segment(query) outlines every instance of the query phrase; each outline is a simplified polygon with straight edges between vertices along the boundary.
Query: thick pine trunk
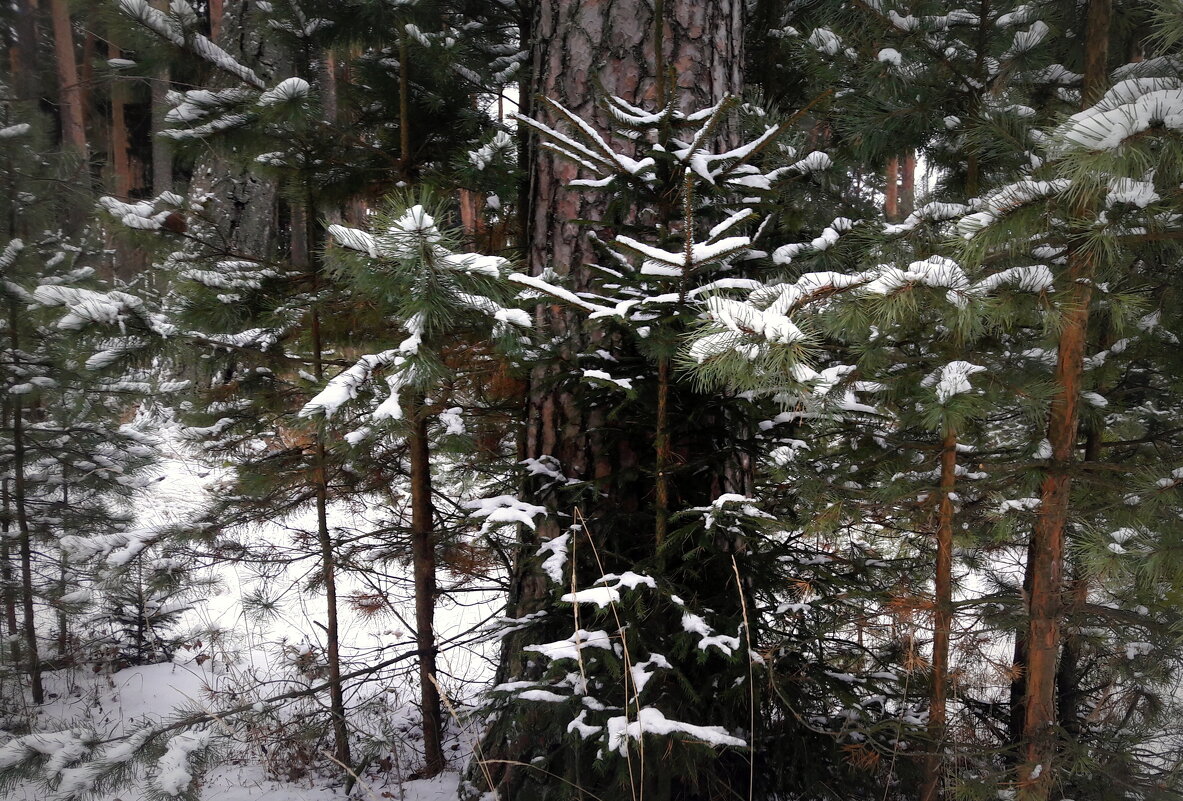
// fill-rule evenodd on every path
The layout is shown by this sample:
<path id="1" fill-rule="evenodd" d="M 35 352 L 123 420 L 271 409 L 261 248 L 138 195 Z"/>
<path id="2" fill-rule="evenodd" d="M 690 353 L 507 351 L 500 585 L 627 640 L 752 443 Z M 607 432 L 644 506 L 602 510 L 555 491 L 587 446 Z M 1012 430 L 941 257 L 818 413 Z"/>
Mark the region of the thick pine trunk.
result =
<path id="1" fill-rule="evenodd" d="M 67 0 L 49 0 L 53 29 L 56 67 L 58 83 L 58 96 L 63 148 L 72 151 L 77 159 L 84 160 L 87 152 L 83 99 L 76 60 L 72 24 Z"/>
<path id="2" fill-rule="evenodd" d="M 110 96 L 110 160 L 112 171 L 112 185 L 115 196 L 126 201 L 129 197 L 132 186 L 129 137 L 126 119 L 126 110 L 128 95 L 127 86 L 122 80 L 117 80 L 111 85 Z M 111 59 L 122 57 L 122 52 L 116 45 L 108 43 L 108 55 Z"/>
<path id="3" fill-rule="evenodd" d="M 606 93 L 652 109 L 663 94 L 683 110 L 699 109 L 741 92 L 743 0 L 621 0 L 611 3 L 540 0 L 524 30 L 529 33 L 533 53 L 529 96 L 552 99 L 593 125 L 602 134 L 609 135 L 609 121 L 596 102 Z M 714 466 L 692 477 L 693 487 L 668 474 L 657 480 L 653 436 L 628 438 L 613 432 L 604 412 L 589 405 L 567 377 L 577 373 L 578 354 L 591 348 L 593 335 L 580 314 L 559 304 L 541 303 L 535 310 L 535 326 L 545 336 L 563 344 L 554 362 L 535 369 L 530 379 L 524 452 L 527 459 L 548 461 L 570 479 L 595 483 L 599 498 L 579 508 L 603 553 L 651 555 L 660 532 L 658 506 L 668 507 L 694 499 L 709 503 L 709 490 L 745 483 L 741 472 L 720 466 L 729 460 L 715 451 Z M 606 211 L 603 195 L 569 188 L 580 168 L 533 143 L 525 149 L 531 182 L 523 195 L 524 244 L 530 272 L 536 276 L 552 268 L 577 292 L 589 288 L 596 256 L 581 220 L 603 220 Z M 549 582 L 535 555 L 541 542 L 560 535 L 571 520 L 541 519 L 536 531 L 523 530 L 511 585 L 508 614 L 519 619 L 546 607 Z M 539 748 L 560 747 L 541 742 L 541 726 L 496 722 L 482 748 L 486 759 L 519 761 Z M 546 781 L 527 769 L 492 761 L 486 765 L 503 798 L 518 798 L 542 790 L 523 787 L 526 780 Z M 500 679 L 524 675 L 528 653 L 522 650 L 537 631 L 512 634 L 504 639 Z M 684 424 L 661 448 L 666 460 L 671 442 L 682 457 L 702 458 L 715 444 L 687 438 Z M 672 421 L 686 409 L 688 389 L 670 386 L 665 412 Z M 642 521 L 651 538 L 638 542 L 637 529 L 604 523 L 606 519 Z M 545 104 L 533 104 L 533 114 L 552 126 L 557 123 Z M 544 503 L 552 497 L 534 491 L 534 502 Z M 611 349 L 619 343 L 599 341 L 597 345 Z"/>
<path id="4" fill-rule="evenodd" d="M 648 0 L 631 0 L 609 4 L 542 0 L 533 19 L 533 95 L 553 99 L 607 134 L 608 122 L 596 101 L 606 91 L 630 102 L 652 106 L 659 92 L 654 63 L 654 8 Z M 675 67 L 674 83 L 668 90 L 684 110 L 703 108 L 742 89 L 742 4 L 741 0 L 666 1 L 660 68 Z M 575 221 L 602 219 L 605 203 L 600 195 L 568 188 L 579 173 L 578 166 L 536 146 L 529 149 L 532 178 L 526 215 L 529 268 L 536 276 L 549 268 L 569 277 L 576 292 L 588 288 L 591 277 L 588 265 L 596 260 L 584 227 Z M 565 362 L 538 368 L 531 378 L 525 451 L 528 459 L 554 458 L 567 477 L 589 480 L 605 479 L 609 474 L 636 467 L 637 454 L 625 446 L 609 454 L 598 433 L 604 422 L 602 412 L 585 407 L 571 391 L 556 387 L 557 380 L 573 368 Z M 562 358 L 572 360 L 586 342 L 580 314 L 558 304 L 542 304 L 535 309 L 535 327 L 566 343 Z M 513 602 L 520 616 L 536 609 L 546 595 L 546 578 L 534 567 L 523 567 L 515 582 Z M 530 555 L 540 542 L 559 534 L 559 522 L 547 519 L 525 545 L 524 552 Z M 637 498 L 605 498 L 605 505 L 636 506 Z"/>
<path id="5" fill-rule="evenodd" d="M 215 252 L 205 251 L 207 257 L 255 258 L 265 261 L 282 257 L 284 252 L 280 224 L 280 193 L 277 179 L 259 174 L 248 162 L 209 150 L 195 163 L 189 193 L 191 198 L 211 198 L 200 220 L 189 220 L 189 226 L 195 238 L 219 244 Z M 233 3 L 225 8 L 217 44 L 242 63 L 254 64 L 264 81 L 292 76 L 293 70 L 290 55 L 275 45 L 273 37 L 253 35 L 243 18 L 251 4 Z M 168 140 L 154 135 L 153 156 L 154 192 L 172 189 L 172 150 Z M 162 75 L 154 81 L 154 132 L 164 128 L 163 118 L 155 116 L 159 110 L 167 110 L 167 105 L 156 100 L 167 88 L 168 75 Z M 230 79 L 219 76 L 215 89 L 230 84 Z M 156 0 L 166 6 L 168 0 Z"/>
<path id="6" fill-rule="evenodd" d="M 417 648 L 419 652 L 420 695 L 424 740 L 424 777 L 433 777 L 444 768 L 442 744 L 442 720 L 440 696 L 436 682 L 436 646 L 434 630 L 434 607 L 436 591 L 436 567 L 434 533 L 434 513 L 431 497 L 432 488 L 427 416 L 422 397 L 417 395 L 409 405 L 413 417 L 410 422 L 412 429 L 409 439 L 412 519 L 411 524 L 412 554 L 414 581 Z"/>
<path id="7" fill-rule="evenodd" d="M 173 149 L 171 140 L 159 134 L 167 127 L 166 118 L 169 107 L 167 95 L 171 85 L 171 73 L 168 66 L 162 66 L 152 79 L 150 92 L 151 112 L 151 144 L 152 190 L 155 195 L 173 191 Z M 225 46 L 220 29 L 217 34 L 211 32 L 210 39 Z M 168 6 L 166 0 L 151 0 L 154 7 Z"/>
<path id="8" fill-rule="evenodd" d="M 1070 514 L 1071 469 L 1075 459 L 1078 431 L 1078 411 L 1096 256 L 1082 241 L 1068 245 L 1067 298 L 1063 306 L 1048 432 L 1052 455 L 1041 488 L 1041 503 L 1031 545 L 1027 670 L 1024 730 L 1024 760 L 1018 772 L 1022 796 L 1030 801 L 1048 800 L 1055 785 L 1053 763 L 1056 751 L 1056 681 L 1062 630 L 1066 530 Z M 1086 58 L 1082 105 L 1087 108 L 1105 88 L 1111 0 L 1089 0 L 1084 51 Z M 1083 205 L 1075 210 L 1081 217 L 1089 209 Z"/>

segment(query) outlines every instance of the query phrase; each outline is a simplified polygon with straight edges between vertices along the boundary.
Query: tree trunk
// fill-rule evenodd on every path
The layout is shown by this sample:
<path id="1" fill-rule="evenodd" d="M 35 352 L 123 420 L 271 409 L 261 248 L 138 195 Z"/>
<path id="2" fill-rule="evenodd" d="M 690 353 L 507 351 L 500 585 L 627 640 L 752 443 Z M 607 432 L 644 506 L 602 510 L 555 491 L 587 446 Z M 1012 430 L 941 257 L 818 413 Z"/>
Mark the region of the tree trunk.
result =
<path id="1" fill-rule="evenodd" d="M 205 150 L 194 166 L 189 193 L 191 198 L 210 198 L 200 219 L 188 221 L 194 239 L 221 243 L 220 251 L 201 254 L 214 260 L 223 254 L 232 258 L 252 257 L 264 261 L 282 258 L 284 251 L 280 227 L 280 195 L 278 182 L 274 178 L 261 176 L 241 159 L 227 158 L 212 150 Z M 268 36 L 249 36 L 242 19 L 247 4 L 233 3 L 225 8 L 218 44 L 240 62 L 258 65 L 260 77 L 267 81 L 277 76 L 288 77 L 293 74 L 291 57 Z M 153 136 L 154 191 L 172 191 L 172 149 L 167 140 Z M 168 86 L 168 75 L 163 75 L 154 80 L 153 131 L 165 128 L 162 113 L 168 109 L 162 97 Z M 220 77 L 218 81 L 229 83 L 229 79 Z M 213 88 L 221 88 L 222 84 L 216 83 Z"/>
<path id="2" fill-rule="evenodd" d="M 73 152 L 76 157 L 84 161 L 87 151 L 83 100 L 76 60 L 72 24 L 67 0 L 50 0 L 50 6 L 54 37 L 55 57 L 58 82 L 58 98 L 63 148 Z"/>
<path id="3" fill-rule="evenodd" d="M 71 664 L 68 657 L 69 643 L 69 617 L 64 607 L 59 606 L 57 614 L 58 624 L 57 655 L 61 665 L 65 666 Z M 57 589 L 59 597 L 64 596 L 68 591 L 69 562 L 67 554 L 63 548 L 58 557 L 58 584 Z M 69 491 L 67 482 L 62 485 L 62 499 L 63 509 L 69 509 Z M 66 468 L 63 466 L 63 480 L 67 477 Z"/>
<path id="4" fill-rule="evenodd" d="M 122 80 L 116 79 L 111 86 L 110 95 L 110 142 L 113 191 L 116 197 L 126 201 L 129 197 L 132 186 L 129 138 L 126 120 L 127 86 Z M 122 50 L 113 44 L 108 43 L 108 57 L 117 58 L 122 57 Z"/>
<path id="5" fill-rule="evenodd" d="M 32 573 L 32 537 L 27 512 L 23 402 L 18 394 L 11 402 L 13 449 L 13 502 L 19 535 L 19 542 L 23 620 L 26 655 L 26 664 L 29 675 L 33 702 L 42 705 L 44 698 L 35 615 L 35 600 Z M 14 365 L 19 371 L 19 309 L 16 301 L 10 301 L 9 311 L 10 341 Z"/>
<path id="6" fill-rule="evenodd" d="M 409 75 L 409 57 L 407 40 L 409 35 L 405 30 L 399 32 L 399 130 L 400 152 L 400 169 L 402 180 L 408 180 L 411 163 L 409 96 L 410 92 Z"/>
<path id="7" fill-rule="evenodd" d="M 915 211 L 915 186 L 916 158 L 914 150 L 909 150 L 906 154 L 902 168 L 899 207 L 899 215 L 901 219 L 906 218 Z"/>
<path id="8" fill-rule="evenodd" d="M 920 801 L 936 801 L 940 798 L 944 763 L 943 753 L 946 724 L 946 703 L 951 632 L 953 619 L 952 574 L 954 503 L 952 498 L 956 483 L 956 452 L 957 439 L 955 433 L 949 431 L 942 442 L 940 473 L 940 498 L 937 533 L 937 549 L 934 591 L 934 636 L 932 656 L 932 680 L 927 728 L 932 752 L 926 760 Z"/>
<path id="9" fill-rule="evenodd" d="M 0 517 L 0 581 L 2 585 L 5 624 L 7 628 L 7 638 L 11 645 L 12 664 L 17 666 L 21 665 L 20 630 L 17 613 L 17 603 L 18 595 L 13 571 L 11 542 L 13 516 L 10 478 L 0 479 L 0 502 L 2 506 Z M 10 404 L 5 400 L 2 407 L 2 428 L 8 430 L 11 418 Z"/>
<path id="10" fill-rule="evenodd" d="M 610 4 L 541 1 L 533 22 L 534 95 L 552 98 L 606 134 L 609 122 L 596 103 L 602 92 L 619 96 L 632 103 L 653 105 L 657 90 L 653 57 L 653 8 L 649 0 L 632 0 Z M 737 0 L 694 1 L 668 2 L 661 66 L 673 65 L 677 78 L 673 88 L 678 106 L 687 111 L 709 105 L 742 89 L 742 3 Z M 585 228 L 576 221 L 603 217 L 603 197 L 567 188 L 578 177 L 579 167 L 536 146 L 529 153 L 533 178 L 529 212 L 529 268 L 536 275 L 551 267 L 561 275 L 571 275 L 576 292 L 587 288 L 592 273 L 586 266 L 595 260 Z M 588 421 L 569 395 L 549 390 L 554 369 L 534 376 L 529 419 L 527 452 L 530 457 L 555 456 L 570 477 L 595 475 L 604 454 L 598 454 L 592 431 L 600 416 Z M 580 318 L 564 307 L 544 303 L 536 309 L 536 325 L 557 337 L 579 337 Z"/>
<path id="11" fill-rule="evenodd" d="M 1012 764 L 1017 764 L 1022 758 L 1020 751 L 1024 736 L 1025 728 L 1028 657 L 1027 640 L 1027 632 L 1024 628 L 1016 631 L 1011 672 L 1011 682 L 1009 690 L 1008 748 L 1007 757 Z M 1029 598 L 1031 593 L 1032 571 L 1034 561 L 1033 537 L 1029 542 L 1026 555 L 1024 577 L 1021 590 L 1023 599 Z"/>
<path id="12" fill-rule="evenodd" d="M 329 683 L 330 705 L 334 736 L 334 759 L 347 774 L 352 768 L 340 654 L 339 617 L 337 596 L 335 546 L 327 518 L 327 507 L 329 494 L 328 463 L 323 431 L 315 431 L 314 435 L 313 472 L 318 541 L 321 551 L 321 567 L 325 588 L 326 634 L 326 653 Z M 306 197 L 292 202 L 290 209 L 290 231 L 289 255 L 293 269 L 310 277 L 312 295 L 316 296 L 319 271 L 312 263 L 313 236 L 310 227 L 316 225 L 309 212 L 311 201 Z M 319 309 L 314 305 L 310 311 L 310 334 L 315 378 L 318 385 L 323 381 L 323 348 Z"/>
<path id="13" fill-rule="evenodd" d="M 440 697 L 436 682 L 436 645 L 434 631 L 434 607 L 436 591 L 436 570 L 433 510 L 431 498 L 432 486 L 428 432 L 428 419 L 421 395 L 414 394 L 409 405 L 411 432 L 408 440 L 411 478 L 411 533 L 414 582 L 417 648 L 420 652 L 419 665 L 425 760 L 423 774 L 426 779 L 437 775 L 444 767 L 442 743 L 442 721 Z"/>
<path id="14" fill-rule="evenodd" d="M 741 92 L 743 0 L 619 0 L 609 3 L 538 0 L 533 18 L 522 25 L 533 48 L 528 96 L 553 99 L 607 136 L 610 122 L 596 101 L 607 93 L 653 109 L 661 92 L 683 110 L 699 109 Z M 636 530 L 658 531 L 654 494 L 657 487 L 653 456 L 637 453 L 645 439 L 614 435 L 603 411 L 585 403 L 579 387 L 566 379 L 577 371 L 578 356 L 593 344 L 580 314 L 558 304 L 542 303 L 534 309 L 535 325 L 541 336 L 562 343 L 555 361 L 535 369 L 530 378 L 524 451 L 526 459 L 548 462 L 569 478 L 596 485 L 598 496 L 579 508 L 605 552 L 652 557 L 654 539 L 638 540 Z M 530 185 L 523 195 L 524 246 L 531 275 L 554 269 L 578 293 L 591 285 L 595 255 L 582 220 L 603 220 L 606 206 L 603 194 L 569 188 L 581 168 L 530 141 L 523 162 L 529 165 Z M 502 798 L 525 798 L 542 790 L 525 782 L 545 780 L 537 773 L 495 760 L 526 761 L 535 750 L 560 747 L 540 742 L 542 726 L 514 724 L 503 718 L 492 725 L 482 747 L 489 775 Z M 538 612 L 547 605 L 548 580 L 536 556 L 540 543 L 560 535 L 570 523 L 552 516 L 540 520 L 536 531 L 522 529 L 511 582 L 507 615 L 518 618 Z M 741 473 L 723 468 L 727 458 L 717 458 L 709 469 L 692 476 L 669 476 L 664 503 L 710 503 L 709 489 L 727 485 Z M 528 653 L 522 650 L 539 631 L 519 631 L 505 637 L 498 677 L 504 680 L 525 674 Z M 670 438 L 679 449 L 699 458 L 717 447 L 699 432 L 687 432 L 684 423 Z M 669 388 L 668 415 L 674 421 L 700 399 L 684 384 Z M 553 487 L 543 491 L 541 481 L 525 489 L 535 502 L 561 505 Z M 546 104 L 533 104 L 533 115 L 550 125 L 557 124 Z M 674 80 L 663 84 L 657 76 L 670 69 Z M 730 582 L 730 560 L 720 586 Z M 628 142 L 612 141 L 615 146 L 627 149 Z"/>
<path id="15" fill-rule="evenodd" d="M 40 62 L 37 34 L 37 23 L 38 5 L 36 0 L 18 0 L 16 4 L 16 13 L 10 18 L 14 37 L 9 53 L 13 88 L 19 101 L 32 102 L 39 100 L 41 91 L 38 79 Z"/>
<path id="16" fill-rule="evenodd" d="M 325 586 L 326 626 L 326 653 L 330 686 L 330 707 L 334 736 L 334 758 L 342 769 L 349 772 L 352 768 L 341 667 L 336 577 L 336 566 L 332 534 L 327 522 L 327 482 L 325 449 L 318 435 L 316 446 L 316 506 L 318 539 L 321 550 L 322 572 Z"/>
<path id="17" fill-rule="evenodd" d="M 899 159 L 893 156 L 888 161 L 885 172 L 885 201 L 884 210 L 886 219 L 890 222 L 897 222 L 899 218 Z"/>
<path id="18" fill-rule="evenodd" d="M 216 41 L 221 36 L 224 12 L 224 0 L 209 0 L 208 10 L 210 33 L 210 39 Z"/>
<path id="19" fill-rule="evenodd" d="M 1056 678 L 1062 625 L 1065 537 L 1070 511 L 1071 470 L 1077 442 L 1078 408 L 1096 257 L 1081 241 L 1069 244 L 1067 259 L 1067 299 L 1061 306 L 1063 318 L 1060 332 L 1048 431 L 1052 454 L 1041 488 L 1041 504 L 1032 540 L 1031 587 L 1029 601 L 1027 689 L 1025 704 L 1024 761 L 1019 770 L 1019 782 L 1023 797 L 1032 801 L 1045 801 L 1055 786 L 1053 764 L 1056 748 Z M 1081 107 L 1087 108 L 1101 92 L 1105 84 L 1111 0 L 1089 0 L 1084 51 L 1087 55 Z M 1087 197 L 1081 197 L 1077 216 L 1085 216 Z"/>

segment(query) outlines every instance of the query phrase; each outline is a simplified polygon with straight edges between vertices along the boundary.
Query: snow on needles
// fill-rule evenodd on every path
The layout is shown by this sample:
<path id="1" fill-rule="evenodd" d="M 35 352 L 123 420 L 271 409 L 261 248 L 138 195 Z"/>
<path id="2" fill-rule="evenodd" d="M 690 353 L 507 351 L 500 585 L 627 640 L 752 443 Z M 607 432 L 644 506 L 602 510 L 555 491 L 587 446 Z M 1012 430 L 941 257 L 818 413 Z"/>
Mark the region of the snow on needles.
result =
<path id="1" fill-rule="evenodd" d="M 1059 138 L 1069 147 L 1091 150 L 1114 150 L 1130 137 L 1154 127 L 1176 130 L 1183 129 L 1183 88 L 1178 80 L 1134 78 L 1121 81 L 1110 89 L 1095 105 L 1072 116 L 1058 131 Z"/>
<path id="2" fill-rule="evenodd" d="M 607 722 L 608 738 L 608 749 L 617 751 L 623 755 L 627 750 L 629 740 L 641 740 L 644 734 L 670 735 L 683 734 L 706 745 L 718 747 L 724 746 L 747 747 L 746 741 L 732 735 L 720 726 L 702 726 L 669 719 L 658 709 L 651 707 L 643 707 L 637 713 L 635 720 L 629 720 L 628 716 L 617 716 L 609 718 Z"/>
<path id="3" fill-rule="evenodd" d="M 264 107 L 276 105 L 306 98 L 311 90 L 307 81 L 297 77 L 293 77 L 284 80 L 271 89 L 262 93 L 257 101 L 257 105 Z"/>
<path id="4" fill-rule="evenodd" d="M 971 375 L 987 371 L 985 367 L 975 365 L 965 361 L 957 360 L 945 365 L 921 381 L 921 385 L 927 387 L 935 387 L 938 402 L 942 405 L 947 404 L 951 398 L 961 394 L 971 393 L 972 389 L 969 379 Z"/>

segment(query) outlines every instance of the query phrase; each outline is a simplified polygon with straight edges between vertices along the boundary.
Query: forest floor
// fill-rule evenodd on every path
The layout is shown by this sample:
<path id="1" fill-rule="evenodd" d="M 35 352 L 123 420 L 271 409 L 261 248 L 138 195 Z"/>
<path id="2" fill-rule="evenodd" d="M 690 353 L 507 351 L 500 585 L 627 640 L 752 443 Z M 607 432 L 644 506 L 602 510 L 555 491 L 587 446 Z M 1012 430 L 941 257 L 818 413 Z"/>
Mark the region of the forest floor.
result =
<path id="1" fill-rule="evenodd" d="M 195 602 L 179 628 L 184 645 L 166 662 L 111 671 L 86 664 L 45 674 L 47 703 L 35 708 L 26 698 L 24 712 L 13 716 L 30 722 L 32 731 L 90 730 L 107 737 L 120 735 L 146 723 L 166 721 L 190 712 L 224 709 L 323 682 L 325 599 L 311 578 L 319 565 L 305 557 L 277 570 L 227 562 L 215 569 L 220 588 Z M 227 723 L 218 726 L 217 750 L 199 785 L 201 801 L 328 801 L 347 798 L 341 773 L 331 763 L 326 693 L 290 704 L 263 728 Z M 415 659 L 409 659 L 350 687 L 347 701 L 358 711 L 350 720 L 356 736 L 354 762 L 367 762 L 348 797 L 373 801 L 441 801 L 455 798 L 459 774 L 470 754 L 474 737 L 468 725 L 448 719 L 445 748 L 450 770 L 431 780 L 417 779 L 423 753 Z M 347 601 L 353 595 L 374 593 L 375 587 L 342 578 L 339 591 L 344 671 L 349 672 L 414 649 L 414 613 L 410 566 L 387 564 L 379 590 L 385 604 L 377 613 Z M 496 591 L 466 585 L 453 602 L 445 598 L 437 609 L 440 681 L 453 709 L 463 710 L 490 678 L 497 643 L 482 628 L 500 610 Z M 208 493 L 217 491 L 218 474 L 175 448 L 151 494 L 136 501 L 141 525 L 176 521 L 200 506 Z M 301 541 L 313 521 L 296 516 L 250 532 L 249 540 L 284 547 Z M 143 782 L 96 796 L 96 801 L 150 801 Z M 46 801 L 45 789 L 28 784 L 0 792 L 0 801 Z M 365 510 L 331 509 L 332 524 L 344 527 L 364 523 Z M 251 614 L 249 598 L 258 591 L 278 600 L 268 615 Z M 444 574 L 441 586 L 463 583 Z M 372 744 L 368 758 L 361 753 L 363 741 Z M 13 687 L 0 688 L 12 701 Z"/>
<path id="2" fill-rule="evenodd" d="M 187 656 L 168 663 L 129 668 L 107 675 L 79 669 L 56 671 L 46 676 L 47 703 L 35 710 L 36 729 L 43 731 L 84 728 L 106 733 L 118 733 L 186 711 L 212 708 L 211 701 L 225 693 L 237 680 L 224 663 Z M 246 742 L 234 737 L 222 744 L 212 766 L 200 779 L 201 801 L 330 801 L 347 798 L 340 778 L 315 771 L 296 776 L 290 754 L 277 756 L 283 748 L 262 741 Z M 396 769 L 366 771 L 349 796 L 355 799 L 407 801 L 450 801 L 455 798 L 459 772 L 468 751 L 457 742 L 452 769 L 430 780 L 410 779 L 414 765 L 413 748 L 402 748 L 406 774 Z M 96 801 L 142 801 L 148 798 L 142 786 L 122 787 L 96 796 Z M 4 801 L 45 801 L 44 791 L 28 784 L 3 793 Z M 414 730 L 403 746 L 414 745 Z"/>

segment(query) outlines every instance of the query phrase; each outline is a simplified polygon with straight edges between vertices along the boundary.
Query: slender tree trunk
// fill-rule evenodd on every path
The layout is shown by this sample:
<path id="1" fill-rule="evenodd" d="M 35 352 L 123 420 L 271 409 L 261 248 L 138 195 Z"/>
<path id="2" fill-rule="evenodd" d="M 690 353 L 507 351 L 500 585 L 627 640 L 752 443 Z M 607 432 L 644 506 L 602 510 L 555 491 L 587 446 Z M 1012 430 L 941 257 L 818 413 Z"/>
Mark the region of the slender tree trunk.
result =
<path id="1" fill-rule="evenodd" d="M 411 476 L 411 531 L 415 602 L 417 647 L 420 653 L 419 665 L 425 760 L 424 775 L 429 778 L 439 773 L 444 767 L 442 743 L 442 718 L 440 697 L 436 682 L 436 646 L 434 630 L 434 609 L 436 590 L 436 568 L 429 441 L 428 436 L 428 417 L 421 394 L 414 393 L 409 404 L 411 432 L 408 440 Z"/>
<path id="2" fill-rule="evenodd" d="M 326 629 L 326 655 L 328 664 L 330 705 L 334 735 L 334 758 L 347 773 L 352 767 L 341 667 L 335 548 L 327 517 L 329 490 L 327 459 L 323 432 L 317 431 L 314 435 L 313 471 L 318 542 L 321 550 L 321 566 L 325 589 Z M 311 276 L 313 295 L 318 291 L 318 274 L 311 261 L 312 239 L 310 228 L 314 224 L 308 212 L 312 202 L 306 197 L 291 204 L 290 258 L 293 268 Z M 323 346 L 319 308 L 313 306 L 310 317 L 310 332 L 315 377 L 318 384 L 323 380 Z"/>
<path id="3" fill-rule="evenodd" d="M 953 586 L 952 582 L 954 505 L 953 498 L 956 482 L 956 433 L 949 431 L 942 442 L 940 473 L 940 500 L 938 516 L 934 606 L 934 632 L 930 702 L 927 728 L 932 751 L 926 761 L 920 801 L 936 801 L 940 798 L 944 764 L 943 752 L 946 726 L 946 706 L 951 633 L 953 620 Z"/>
<path id="4" fill-rule="evenodd" d="M 11 543 L 13 514 L 12 507 L 11 482 L 7 476 L 0 480 L 0 502 L 2 506 L 0 513 L 0 581 L 3 585 L 4 614 L 8 637 L 11 644 L 12 665 L 19 667 L 21 663 L 20 630 L 17 613 L 17 601 L 18 595 L 13 572 Z M 2 406 L 2 428 L 8 431 L 11 418 L 11 406 L 6 399 Z"/>
<path id="5" fill-rule="evenodd" d="M 11 402 L 13 449 L 13 502 L 19 534 L 19 544 L 21 568 L 21 588 L 26 659 L 33 699 L 36 704 L 43 704 L 44 697 L 35 618 L 34 591 L 32 573 L 32 552 L 31 531 L 27 513 L 26 474 L 25 469 L 26 447 L 24 429 L 23 402 L 18 394 Z M 9 313 L 10 339 L 14 364 L 20 364 L 18 331 L 19 321 L 19 309 L 16 301 L 10 301 Z"/>
<path id="6" fill-rule="evenodd" d="M 57 654 L 62 666 L 69 664 L 67 660 L 67 653 L 69 649 L 69 620 L 65 608 L 59 607 L 57 616 L 58 620 Z M 63 549 L 59 555 L 58 566 L 59 570 L 58 583 L 58 593 L 60 597 L 66 595 L 68 583 L 68 561 L 66 553 Z M 68 484 L 63 483 L 62 492 L 63 509 L 69 509 L 69 491 Z M 66 479 L 66 471 L 64 467 L 63 472 L 63 479 Z"/>
<path id="7" fill-rule="evenodd" d="M 73 151 L 78 158 L 84 160 L 87 152 L 83 101 L 75 53 L 72 25 L 67 0 L 49 0 L 53 28 L 58 86 L 58 97 L 63 147 Z"/>
<path id="8" fill-rule="evenodd" d="M 316 446 L 316 507 L 318 540 L 321 548 L 322 570 L 324 580 L 327 623 L 326 628 L 326 647 L 330 686 L 330 706 L 334 735 L 334 758 L 345 771 L 351 770 L 351 757 L 342 679 L 334 545 L 327 519 L 327 498 L 328 494 L 326 464 L 327 459 L 323 443 L 318 435 Z"/>
<path id="9" fill-rule="evenodd" d="M 403 179 L 408 180 L 411 161 L 410 143 L 409 80 L 409 56 L 407 40 L 408 36 L 405 30 L 399 32 L 399 115 L 400 167 Z"/>
<path id="10" fill-rule="evenodd" d="M 408 441 L 410 453 L 412 522 L 411 527 L 412 553 L 415 595 L 416 631 L 419 661 L 421 709 L 424 738 L 424 774 L 428 777 L 436 776 L 444 768 L 441 703 L 436 677 L 436 647 L 434 629 L 434 608 L 436 589 L 436 570 L 428 419 L 421 394 L 413 393 L 409 403 L 411 432 Z M 406 31 L 399 31 L 399 110 L 400 168 L 404 180 L 410 180 L 412 170 L 410 137 L 409 82 L 409 51 Z"/>
<path id="11" fill-rule="evenodd" d="M 1057 663 L 1062 632 L 1065 537 L 1070 512 L 1071 468 L 1074 460 L 1078 429 L 1078 409 L 1096 255 L 1082 242 L 1069 243 L 1067 258 L 1067 298 L 1063 306 L 1048 432 L 1052 455 L 1041 488 L 1041 504 L 1032 540 L 1031 587 L 1029 601 L 1027 689 L 1025 704 L 1024 761 L 1018 770 L 1022 797 L 1031 801 L 1046 801 L 1054 786 Z M 1106 80 L 1111 0 L 1089 0 L 1084 51 L 1086 58 L 1082 105 L 1087 108 L 1103 90 Z M 1081 217 L 1087 210 L 1088 197 L 1082 197 L 1076 210 Z"/>
<path id="12" fill-rule="evenodd" d="M 889 222 L 896 222 L 899 218 L 899 159 L 893 156 L 888 161 L 885 172 L 885 204 L 884 208 L 885 216 Z"/>

